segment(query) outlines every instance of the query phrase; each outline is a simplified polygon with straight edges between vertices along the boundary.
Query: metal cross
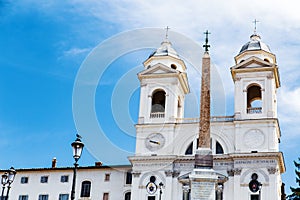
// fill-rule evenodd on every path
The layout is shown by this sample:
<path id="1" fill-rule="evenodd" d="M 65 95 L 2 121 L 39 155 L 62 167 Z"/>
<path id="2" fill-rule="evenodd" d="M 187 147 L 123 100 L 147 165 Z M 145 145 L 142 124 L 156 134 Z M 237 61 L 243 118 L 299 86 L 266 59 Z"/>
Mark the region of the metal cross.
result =
<path id="1" fill-rule="evenodd" d="M 210 50 L 208 49 L 210 46 L 208 43 L 208 35 L 211 34 L 207 29 L 207 31 L 203 33 L 206 35 L 205 44 L 202 46 L 205 48 L 205 52 L 208 52 Z"/>
<path id="2" fill-rule="evenodd" d="M 168 40 L 168 32 L 170 28 L 168 26 L 164 29 L 166 29 L 166 40 Z"/>
<path id="3" fill-rule="evenodd" d="M 257 26 L 257 24 L 259 21 L 255 19 L 253 22 L 255 26 L 254 27 L 254 34 L 256 34 Z"/>

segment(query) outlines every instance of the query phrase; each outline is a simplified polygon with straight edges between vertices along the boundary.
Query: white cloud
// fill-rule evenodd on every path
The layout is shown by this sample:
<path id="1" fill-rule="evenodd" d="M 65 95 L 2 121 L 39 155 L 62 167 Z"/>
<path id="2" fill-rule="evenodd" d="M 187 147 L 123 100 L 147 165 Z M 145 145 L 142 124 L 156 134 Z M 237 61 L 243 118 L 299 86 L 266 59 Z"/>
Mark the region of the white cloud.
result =
<path id="1" fill-rule="evenodd" d="M 83 54 L 88 52 L 91 51 L 91 48 L 78 48 L 74 47 L 76 48 L 72 48 L 63 52 L 64 56 L 68 56 L 67 57 L 71 56 L 75 56 Z"/>

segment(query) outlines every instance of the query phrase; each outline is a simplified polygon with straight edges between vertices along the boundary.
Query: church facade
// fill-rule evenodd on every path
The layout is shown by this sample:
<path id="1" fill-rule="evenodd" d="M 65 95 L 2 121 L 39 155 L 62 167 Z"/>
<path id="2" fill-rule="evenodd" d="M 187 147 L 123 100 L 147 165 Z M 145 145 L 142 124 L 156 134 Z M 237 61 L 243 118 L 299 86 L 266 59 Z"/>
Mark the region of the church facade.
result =
<path id="1" fill-rule="evenodd" d="M 137 75 L 140 82 L 140 94 L 139 117 L 136 126 L 136 151 L 134 156 L 128 157 L 131 165 L 127 166 L 112 167 L 106 166 L 82 167 L 78 172 L 79 179 L 76 186 L 76 199 L 88 200 L 93 199 L 130 200 L 190 200 L 192 195 L 191 184 L 191 174 L 195 166 L 195 153 L 198 146 L 199 118 L 184 118 L 185 97 L 190 92 L 185 63 L 172 46 L 171 42 L 166 39 L 157 50 L 153 52 L 144 63 L 144 70 Z M 215 186 L 215 199 L 222 200 L 278 200 L 283 199 L 281 174 L 285 172 L 285 167 L 283 155 L 279 150 L 279 146 L 281 134 L 277 113 L 277 103 L 276 92 L 280 85 L 279 73 L 275 55 L 271 52 L 268 46 L 262 42 L 258 34 L 254 33 L 235 58 L 235 64 L 230 70 L 234 84 L 234 112 L 232 116 L 211 116 L 210 123 L 210 146 L 213 156 L 213 169 L 216 175 Z M 24 200 L 37 199 L 42 195 L 42 199 L 68 199 L 71 189 L 70 181 L 62 182 L 62 176 L 72 177 L 72 168 L 51 168 L 38 169 L 18 169 L 16 180 L 12 185 L 11 198 Z M 51 188 L 44 183 L 38 186 L 41 176 L 45 176 L 52 180 L 60 179 L 61 183 L 57 184 L 53 181 Z M 26 184 L 31 184 L 30 179 L 35 180 L 35 187 L 26 188 Z"/>
<path id="2" fill-rule="evenodd" d="M 213 163 L 213 168 L 218 176 L 216 187 L 216 199 L 222 199 L 250 200 L 261 199 L 281 199 L 282 193 L 281 173 L 285 171 L 283 156 L 279 149 L 281 132 L 277 117 L 277 105 L 276 92 L 280 85 L 279 73 L 275 56 L 257 34 L 253 34 L 235 58 L 235 65 L 230 68 L 234 85 L 234 96 L 235 104 L 233 116 L 212 116 L 210 129 L 211 147 L 214 156 Z M 137 75 L 140 81 L 140 103 L 139 118 L 136 128 L 136 152 L 135 156 L 128 158 L 132 164 L 133 181 L 132 186 L 132 200 L 174 199 L 187 200 L 191 198 L 191 186 L 190 175 L 194 168 L 195 162 L 194 155 L 198 145 L 199 119 L 183 118 L 185 96 L 189 91 L 189 85 L 186 72 L 186 66 L 174 49 L 169 41 L 165 40 L 161 45 L 144 63 L 144 70 Z M 164 191 L 161 195 L 160 190 Z"/>

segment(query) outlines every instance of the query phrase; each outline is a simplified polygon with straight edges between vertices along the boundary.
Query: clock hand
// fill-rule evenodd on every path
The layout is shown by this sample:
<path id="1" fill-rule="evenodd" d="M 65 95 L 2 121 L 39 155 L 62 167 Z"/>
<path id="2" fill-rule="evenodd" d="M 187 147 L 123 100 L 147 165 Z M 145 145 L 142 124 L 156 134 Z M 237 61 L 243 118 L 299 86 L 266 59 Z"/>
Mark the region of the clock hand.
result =
<path id="1" fill-rule="evenodd" d="M 151 140 L 149 142 L 160 145 L 160 142 Z"/>

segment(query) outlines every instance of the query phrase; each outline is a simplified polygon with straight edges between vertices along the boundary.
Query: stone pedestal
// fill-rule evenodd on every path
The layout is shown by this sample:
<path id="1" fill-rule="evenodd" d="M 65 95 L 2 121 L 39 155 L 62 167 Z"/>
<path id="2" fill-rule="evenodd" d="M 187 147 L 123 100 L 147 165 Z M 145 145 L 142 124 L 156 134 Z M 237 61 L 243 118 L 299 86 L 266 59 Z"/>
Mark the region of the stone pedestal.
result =
<path id="1" fill-rule="evenodd" d="M 191 182 L 191 200 L 215 200 L 215 190 L 217 179 L 218 178 L 215 171 L 212 169 L 194 169 L 192 173 L 191 173 L 189 177 Z"/>
<path id="2" fill-rule="evenodd" d="M 215 193 L 216 189 L 215 189 L 218 178 L 218 177 L 215 171 L 213 170 L 212 165 L 212 156 L 211 149 L 205 148 L 200 148 L 196 150 L 195 161 L 195 168 L 189 177 L 191 185 L 191 200 L 215 200 Z"/>

